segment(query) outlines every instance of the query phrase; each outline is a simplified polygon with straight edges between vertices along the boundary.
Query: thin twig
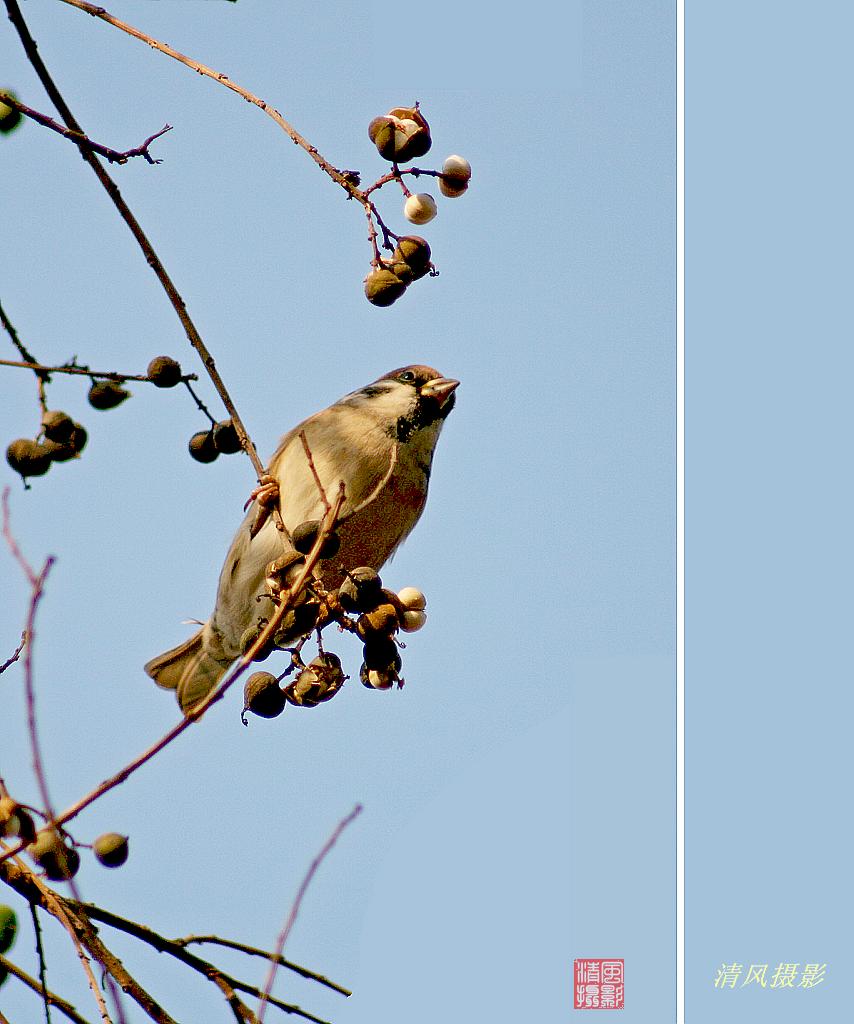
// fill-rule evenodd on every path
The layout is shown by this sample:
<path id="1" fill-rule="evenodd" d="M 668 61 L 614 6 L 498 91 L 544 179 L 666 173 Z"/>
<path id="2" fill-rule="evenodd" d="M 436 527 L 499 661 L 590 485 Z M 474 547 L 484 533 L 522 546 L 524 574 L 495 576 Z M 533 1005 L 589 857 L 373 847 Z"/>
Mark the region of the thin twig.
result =
<path id="1" fill-rule="evenodd" d="M 271 961 L 275 955 L 269 951 L 215 935 L 191 935 L 185 937 L 171 940 L 177 945 L 184 946 L 195 943 L 199 944 L 208 943 L 218 945 Z M 277 962 L 282 966 L 306 978 L 317 982 L 348 997 L 352 995 L 352 991 L 319 974 L 280 956 Z"/>
<path id="2" fill-rule="evenodd" d="M 75 1024 L 91 1024 L 88 1020 L 80 1015 L 73 1005 L 54 993 L 43 988 L 42 984 L 4 956 L 0 954 L 0 966 L 32 990 L 44 998 L 48 1003 L 56 1008 Z"/>
<path id="3" fill-rule="evenodd" d="M 0 365 L 30 369 L 39 374 L 43 372 L 86 376 L 92 378 L 100 378 L 120 382 L 136 382 L 151 383 L 150 377 L 145 374 L 127 374 L 114 371 L 94 371 L 86 367 L 68 364 L 56 366 L 45 366 L 36 362 L 4 360 L 0 358 Z M 181 377 L 181 381 L 198 380 L 197 374 L 188 374 Z"/>
<path id="4" fill-rule="evenodd" d="M 80 0 L 61 0 L 68 4 L 119 29 L 183 64 L 194 71 L 213 80 L 256 106 L 273 119 L 276 124 L 285 131 L 294 143 L 302 148 L 314 161 L 323 170 L 352 197 L 362 201 L 363 195 L 348 176 L 329 162 L 302 136 L 283 117 L 279 111 L 232 80 L 227 76 L 181 53 L 165 43 L 157 40 L 131 25 L 116 18 L 103 8 Z"/>
<path id="5" fill-rule="evenodd" d="M 288 937 L 298 915 L 302 900 L 319 866 L 330 851 L 343 831 L 362 811 L 362 806 L 357 804 L 351 812 L 343 819 L 338 824 L 320 851 L 313 860 L 297 892 L 285 924 L 278 938 L 274 953 L 270 959 L 270 968 L 259 1007 L 259 1024 L 263 1024 L 263 1020 L 267 1003 L 272 1000 L 270 995 L 275 977 Z"/>
<path id="6" fill-rule="evenodd" d="M 321 498 L 325 513 L 328 513 L 330 506 L 327 496 L 315 465 L 311 450 L 304 430 L 300 430 L 298 435 L 301 441 L 308 463 L 309 467 L 314 479 Z"/>
<path id="7" fill-rule="evenodd" d="M 7 670 L 8 668 L 18 660 L 23 649 L 27 642 L 28 638 L 26 629 L 22 631 L 20 643 L 10 658 L 7 659 L 0 667 L 0 674 Z"/>
<path id="8" fill-rule="evenodd" d="M 72 141 L 82 148 L 84 147 L 104 157 L 112 163 L 124 164 L 134 157 L 141 156 L 152 165 L 163 163 L 161 159 L 153 159 L 148 151 L 150 144 L 173 128 L 168 124 L 162 129 L 149 137 L 139 146 L 126 151 L 118 151 L 95 142 L 84 135 L 65 128 L 49 116 L 27 106 L 6 92 L 0 90 L 0 102 L 9 105 L 24 115 Z"/>
<path id="9" fill-rule="evenodd" d="M 8 334 L 13 344 L 21 355 L 22 359 L 26 360 L 30 364 L 36 364 L 37 362 L 21 341 L 15 328 L 0 304 L 0 322 Z M 45 374 L 45 379 L 50 380 L 46 373 Z"/>
<path id="10" fill-rule="evenodd" d="M 76 913 L 119 930 L 143 942 L 159 952 L 170 955 L 217 985 L 234 1008 L 235 991 L 240 991 L 260 998 L 262 993 L 259 988 L 242 981 L 219 969 L 209 961 L 203 959 L 188 951 L 181 943 L 169 939 L 147 926 L 125 918 L 95 904 L 67 902 Z M 275 1000 L 276 1007 L 317 1024 L 327 1024 L 298 1006 Z M 256 1020 L 254 1013 L 250 1019 Z"/>
<path id="11" fill-rule="evenodd" d="M 36 949 L 39 962 L 39 977 L 41 985 L 45 1012 L 45 1018 L 46 1024 L 50 1024 L 50 1002 L 48 998 L 48 991 L 46 977 L 46 963 L 42 939 L 41 926 L 38 917 L 38 911 L 34 902 L 29 904 L 35 939 Z"/>

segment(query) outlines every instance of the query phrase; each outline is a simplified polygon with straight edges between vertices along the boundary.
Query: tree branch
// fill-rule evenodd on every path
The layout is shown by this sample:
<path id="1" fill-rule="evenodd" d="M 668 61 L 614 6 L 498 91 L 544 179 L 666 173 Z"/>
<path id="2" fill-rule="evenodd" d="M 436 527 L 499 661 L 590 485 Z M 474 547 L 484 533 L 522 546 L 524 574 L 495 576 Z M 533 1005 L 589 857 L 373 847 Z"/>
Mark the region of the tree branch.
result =
<path id="1" fill-rule="evenodd" d="M 50 1005 L 55 1007 L 75 1024 L 91 1024 L 88 1020 L 80 1015 L 73 1005 L 49 990 L 44 988 L 42 984 L 4 956 L 0 954 L 0 966 L 40 996 Z"/>
<path id="2" fill-rule="evenodd" d="M 170 300 L 191 345 L 197 352 L 231 418 L 242 445 L 252 463 L 259 481 L 264 472 L 264 468 L 226 387 L 216 368 L 214 359 L 204 343 L 187 310 L 186 305 L 133 213 L 127 205 L 115 183 L 92 151 L 75 139 L 83 158 L 89 165 L 108 194 L 139 245 L 147 261 Z M 16 0 L 4 0 L 10 18 L 18 33 L 30 62 L 67 127 L 83 138 L 85 134 L 59 91 L 39 54 L 36 42 L 31 35 Z"/>
<path id="3" fill-rule="evenodd" d="M 139 146 L 126 151 L 119 151 L 95 142 L 84 135 L 64 127 L 48 116 L 24 104 L 8 93 L 0 90 L 0 101 L 78 145 L 104 157 L 112 163 L 125 164 L 131 158 L 142 156 L 150 164 L 161 164 L 163 160 L 152 158 L 148 150 L 151 143 L 173 128 L 168 124 L 162 129 L 149 137 Z"/>

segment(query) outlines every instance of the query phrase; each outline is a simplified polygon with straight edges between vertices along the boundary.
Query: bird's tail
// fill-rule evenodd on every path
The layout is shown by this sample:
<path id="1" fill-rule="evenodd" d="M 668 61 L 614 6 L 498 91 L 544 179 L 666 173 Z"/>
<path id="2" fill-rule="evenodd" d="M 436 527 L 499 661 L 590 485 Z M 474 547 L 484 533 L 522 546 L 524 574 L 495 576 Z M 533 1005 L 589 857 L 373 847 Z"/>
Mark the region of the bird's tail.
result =
<path id="1" fill-rule="evenodd" d="M 231 659 L 225 660 L 217 659 L 205 648 L 203 628 L 185 642 L 149 661 L 144 667 L 145 672 L 161 687 L 175 690 L 180 707 L 186 713 L 214 689 L 231 663 Z"/>

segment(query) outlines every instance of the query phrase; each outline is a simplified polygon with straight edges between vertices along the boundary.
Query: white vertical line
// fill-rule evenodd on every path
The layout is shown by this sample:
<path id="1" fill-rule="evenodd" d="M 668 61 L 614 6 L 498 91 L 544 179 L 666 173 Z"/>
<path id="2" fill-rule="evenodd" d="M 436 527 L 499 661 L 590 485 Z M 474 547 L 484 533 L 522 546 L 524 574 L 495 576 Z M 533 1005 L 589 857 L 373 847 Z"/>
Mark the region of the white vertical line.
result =
<path id="1" fill-rule="evenodd" d="M 684 577 L 685 563 L 685 442 L 684 389 L 685 345 L 684 298 L 685 276 L 685 212 L 684 207 L 685 191 L 684 168 L 685 153 L 684 0 L 677 0 L 677 229 L 677 377 L 677 643 L 676 752 L 677 756 L 676 805 L 677 835 L 676 868 L 677 1024 L 685 1023 L 685 716 L 685 581 Z"/>

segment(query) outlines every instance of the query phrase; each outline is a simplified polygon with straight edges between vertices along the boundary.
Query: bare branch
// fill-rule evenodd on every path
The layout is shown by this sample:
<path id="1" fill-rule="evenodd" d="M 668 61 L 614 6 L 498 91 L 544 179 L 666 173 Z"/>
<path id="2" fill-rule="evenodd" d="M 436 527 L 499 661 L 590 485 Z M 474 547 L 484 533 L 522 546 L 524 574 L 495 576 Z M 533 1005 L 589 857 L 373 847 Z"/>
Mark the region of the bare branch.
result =
<path id="1" fill-rule="evenodd" d="M 145 374 L 127 374 L 114 371 L 94 371 L 87 367 L 74 364 L 67 364 L 56 366 L 45 366 L 37 362 L 4 360 L 0 358 L 0 365 L 12 367 L 27 368 L 32 370 L 38 374 L 47 373 L 56 373 L 86 376 L 92 378 L 98 378 L 122 382 L 132 381 L 136 382 L 151 383 L 149 376 Z M 197 374 L 188 374 L 181 377 L 182 382 L 199 380 Z"/>
<path id="2" fill-rule="evenodd" d="M 112 163 L 124 164 L 134 157 L 141 156 L 152 165 L 162 163 L 162 160 L 152 158 L 148 150 L 151 143 L 173 128 L 167 124 L 164 128 L 152 135 L 139 146 L 126 151 L 119 151 L 95 142 L 84 135 L 66 128 L 48 116 L 22 103 L 13 96 L 0 90 L 0 102 L 12 107 L 24 115 L 72 141 L 82 148 L 88 149 L 104 157 Z"/>
<path id="3" fill-rule="evenodd" d="M 145 943 L 159 952 L 172 956 L 219 987 L 234 1010 L 235 1002 L 240 1004 L 239 1009 L 246 1019 L 258 1024 L 256 1016 L 236 998 L 235 992 L 240 991 L 258 997 L 262 996 L 261 990 L 222 971 L 210 962 L 199 957 L 188 951 L 182 943 L 167 938 L 149 927 L 123 917 L 94 904 L 68 901 L 71 908 L 80 915 L 117 929 Z M 328 1024 L 295 1005 L 276 1000 L 274 1004 L 280 1009 L 316 1024 Z"/>
<path id="4" fill-rule="evenodd" d="M 93 170 L 133 235 L 167 295 L 183 327 L 188 340 L 199 356 L 233 422 L 235 429 L 259 479 L 263 475 L 264 469 L 228 391 L 216 368 L 213 357 L 205 345 L 187 310 L 186 305 L 139 223 L 123 198 L 116 184 L 93 152 L 76 140 L 83 158 Z M 29 31 L 16 0 L 4 0 L 11 21 L 18 33 L 30 62 L 67 127 L 81 136 L 85 134 L 58 89 L 40 56 L 36 43 Z M 94 8 L 88 13 L 95 13 L 101 9 Z"/>
<path id="5" fill-rule="evenodd" d="M 351 812 L 343 819 L 338 824 L 320 851 L 313 860 L 298 890 L 284 927 L 279 936 L 274 954 L 271 958 L 270 968 L 259 1007 L 259 1024 L 263 1024 L 263 1020 L 267 1003 L 272 1001 L 270 995 L 278 966 L 282 957 L 283 950 L 300 909 L 302 900 L 319 866 L 330 851 L 343 831 L 362 811 L 362 806 L 357 804 Z"/>
<path id="6" fill-rule="evenodd" d="M 18 646 L 10 658 L 7 659 L 0 667 L 0 674 L 1 674 L 17 661 L 27 642 L 28 637 L 26 629 L 22 631 L 21 640 Z"/>
<path id="7" fill-rule="evenodd" d="M 73 1005 L 51 991 L 44 989 L 43 985 L 5 957 L 0 954 L 0 966 L 32 990 L 44 998 L 48 1004 L 55 1007 L 75 1024 L 91 1024 L 88 1020 L 80 1015 Z"/>
<path id="8" fill-rule="evenodd" d="M 42 939 L 41 925 L 38 916 L 38 911 L 35 903 L 30 903 L 29 906 L 34 933 L 37 954 L 39 962 L 39 975 L 45 1011 L 45 1020 L 46 1024 L 50 1024 L 50 1002 L 48 998 L 48 993 L 46 977 L 46 963 Z"/>
<path id="9" fill-rule="evenodd" d="M 275 958 L 280 965 L 306 978 L 317 982 L 348 997 L 352 995 L 352 991 L 300 965 L 288 960 L 282 956 L 277 957 L 269 951 L 215 935 L 190 935 L 185 937 L 171 940 L 177 945 L 185 946 L 195 943 L 201 944 L 206 943 L 215 944 L 242 952 L 248 955 L 264 958 L 269 961 Z"/>

